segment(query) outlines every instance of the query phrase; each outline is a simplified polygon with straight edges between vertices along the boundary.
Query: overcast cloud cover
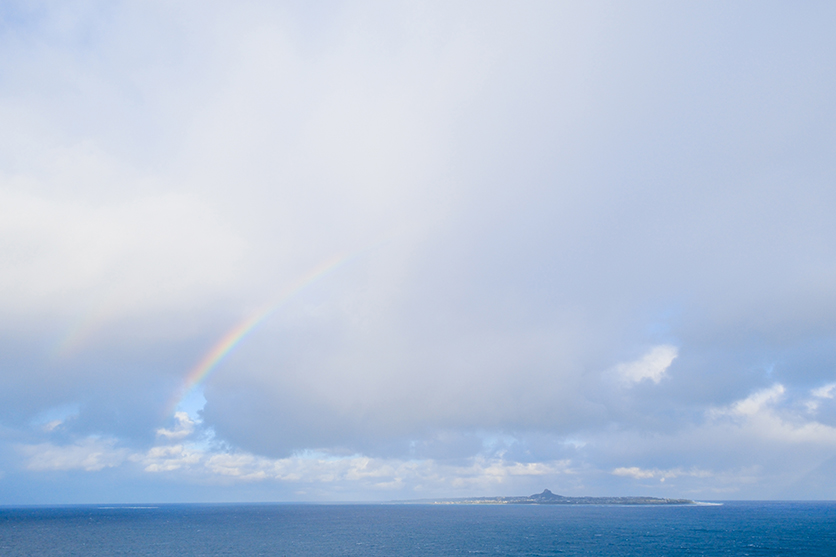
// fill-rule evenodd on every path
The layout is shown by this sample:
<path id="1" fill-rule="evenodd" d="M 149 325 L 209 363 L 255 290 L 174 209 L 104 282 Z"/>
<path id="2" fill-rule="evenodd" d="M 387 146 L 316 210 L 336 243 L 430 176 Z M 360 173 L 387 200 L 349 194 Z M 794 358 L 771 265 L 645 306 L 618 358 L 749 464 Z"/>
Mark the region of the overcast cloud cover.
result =
<path id="1" fill-rule="evenodd" d="M 0 3 L 0 503 L 416 499 L 422 497 L 529 494 L 547 488 L 565 495 L 649 495 L 706 499 L 836 498 L 836 70 L 836 8 L 831 2 L 434 3 L 102 2 L 88 1 Z M 292 294 L 244 337 L 174 409 L 188 374 L 226 334 L 290 290 Z M 340 262 L 299 289 L 291 286 L 336 258 Z"/>

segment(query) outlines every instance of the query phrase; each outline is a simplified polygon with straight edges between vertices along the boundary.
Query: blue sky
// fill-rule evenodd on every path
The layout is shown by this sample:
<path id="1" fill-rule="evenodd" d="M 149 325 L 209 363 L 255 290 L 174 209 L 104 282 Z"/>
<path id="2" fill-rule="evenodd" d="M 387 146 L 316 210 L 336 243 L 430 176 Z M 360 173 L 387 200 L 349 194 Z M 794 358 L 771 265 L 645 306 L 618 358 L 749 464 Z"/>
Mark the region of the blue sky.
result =
<path id="1" fill-rule="evenodd" d="M 835 8 L 829 3 L 424 3 L 122 2 L 5 2 L 0 15 L 0 504 L 204 501 L 353 501 L 534 493 L 546 488 L 565 495 L 648 495 L 713 499 L 836 499 L 836 218 Z"/>

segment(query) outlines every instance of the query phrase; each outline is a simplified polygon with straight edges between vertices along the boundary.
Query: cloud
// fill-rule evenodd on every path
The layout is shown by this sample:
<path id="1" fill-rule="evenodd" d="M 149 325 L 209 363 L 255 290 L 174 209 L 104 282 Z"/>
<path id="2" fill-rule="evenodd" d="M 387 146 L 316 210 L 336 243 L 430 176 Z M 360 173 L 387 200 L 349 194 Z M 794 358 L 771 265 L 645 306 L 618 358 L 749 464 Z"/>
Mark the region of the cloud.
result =
<path id="1" fill-rule="evenodd" d="M 814 420 L 807 420 L 802 414 L 793 412 L 789 409 L 780 408 L 779 404 L 784 397 L 786 390 L 782 384 L 776 384 L 771 387 L 756 392 L 744 399 L 738 401 L 727 407 L 710 410 L 708 414 L 712 419 L 729 424 L 744 431 L 749 434 L 760 438 L 788 443 L 812 443 L 836 448 L 836 428 L 826 425 Z"/>
<path id="2" fill-rule="evenodd" d="M 58 446 L 48 443 L 33 445 L 23 445 L 18 447 L 18 451 L 27 459 L 26 469 L 37 471 L 60 470 L 84 470 L 88 472 L 93 472 L 108 468 L 120 466 L 129 457 L 129 450 L 125 448 L 116 448 L 116 440 L 109 439 L 88 438 L 70 445 Z"/>
<path id="3" fill-rule="evenodd" d="M 836 390 L 836 383 L 830 383 L 810 391 L 810 394 L 813 398 L 804 403 L 810 413 L 818 411 L 824 399 L 834 399 L 834 390 Z"/>
<path id="4" fill-rule="evenodd" d="M 612 475 L 628 477 L 635 479 L 644 479 L 659 478 L 661 483 L 667 479 L 688 476 L 702 478 L 708 478 L 714 476 L 712 472 L 705 470 L 696 469 L 685 470 L 678 468 L 665 470 L 653 469 L 644 469 L 637 467 L 619 467 L 612 471 Z"/>
<path id="5" fill-rule="evenodd" d="M 742 400 L 736 402 L 727 408 L 714 411 L 714 415 L 754 416 L 761 414 L 765 411 L 769 411 L 769 407 L 774 405 L 781 400 L 786 390 L 784 386 L 780 384 L 776 384 L 769 388 L 761 390 L 756 392 Z"/>
<path id="6" fill-rule="evenodd" d="M 145 472 L 168 472 L 199 463 L 203 455 L 198 451 L 188 449 L 181 445 L 174 445 L 172 446 L 161 446 L 152 448 L 146 453 L 142 455 L 132 455 L 131 459 L 143 463 Z"/>
<path id="7" fill-rule="evenodd" d="M 264 458 L 250 453 L 187 441 L 183 443 L 157 445 L 143 452 L 131 452 L 127 449 L 116 447 L 115 441 L 88 438 L 69 445 L 57 446 L 52 444 L 20 445 L 17 451 L 26 458 L 26 469 L 34 471 L 59 470 L 82 470 L 89 473 L 136 464 L 147 475 L 168 474 L 182 481 L 214 484 L 227 483 L 277 482 L 302 486 L 329 484 L 341 489 L 357 484 L 371 490 L 409 496 L 416 493 L 443 494 L 447 490 L 459 491 L 471 489 L 505 489 L 507 484 L 514 485 L 516 478 L 541 478 L 548 483 L 561 474 L 572 474 L 572 463 L 568 460 L 545 462 L 520 462 L 498 456 L 477 456 L 454 463 L 430 459 L 410 460 L 387 458 L 372 458 L 361 455 L 338 456 L 320 452 L 310 452 L 279 459 Z"/>
<path id="8" fill-rule="evenodd" d="M 36 9 L 18 2 L 0 40 L 0 193 L 0 456 L 23 457 L 34 486 L 43 470 L 98 471 L 176 482 L 286 482 L 325 499 L 313 484 L 376 490 L 532 488 L 542 477 L 559 478 L 566 489 L 616 491 L 642 479 L 610 471 L 635 470 L 700 490 L 762 462 L 755 484 L 814 492 L 799 463 L 822 465 L 833 456 L 836 277 L 834 161 L 829 150 L 836 113 L 831 106 L 832 11 L 824 5 L 800 11 L 776 4 L 753 15 L 739 5 L 670 6 L 528 3 L 524 6 L 445 4 L 375 6 L 350 2 L 316 15 L 304 4 L 186 2 L 168 4 L 72 2 Z M 335 254 L 349 254 L 343 265 L 297 292 L 244 337 L 205 378 L 201 413 L 162 418 L 188 373 L 235 326 Z M 711 469 L 715 479 L 666 472 Z M 72 418 L 48 413 L 72 407 Z"/>
<path id="9" fill-rule="evenodd" d="M 191 307 L 217 294 L 235 277 L 245 244 L 221 223 L 204 202 L 194 196 L 172 193 L 155 195 L 141 194 L 132 199 L 103 203 L 93 200 L 66 200 L 24 192 L 11 181 L 0 181 L 0 234 L 15 241 L 0 245 L 0 252 L 6 262 L 0 285 L 5 293 L 0 302 L 9 314 L 31 318 L 39 314 L 61 318 L 81 314 L 81 327 L 88 329 L 119 317 L 152 311 L 168 311 L 176 307 Z M 62 269 L 59 277 L 51 269 Z"/>
<path id="10" fill-rule="evenodd" d="M 817 398 L 833 399 L 835 395 L 833 391 L 836 391 L 836 383 L 829 383 L 829 384 L 816 388 L 811 391 L 811 395 Z"/>
<path id="11" fill-rule="evenodd" d="M 156 432 L 158 436 L 168 439 L 180 439 L 189 436 L 194 432 L 195 427 L 195 423 L 186 412 L 175 412 L 174 417 L 177 423 L 174 429 L 159 428 Z"/>
<path id="12" fill-rule="evenodd" d="M 645 380 L 649 380 L 657 385 L 665 375 L 668 369 L 678 354 L 678 349 L 670 345 L 661 345 L 653 348 L 639 360 L 629 363 L 620 364 L 615 367 L 615 371 L 626 384 L 638 383 Z"/>

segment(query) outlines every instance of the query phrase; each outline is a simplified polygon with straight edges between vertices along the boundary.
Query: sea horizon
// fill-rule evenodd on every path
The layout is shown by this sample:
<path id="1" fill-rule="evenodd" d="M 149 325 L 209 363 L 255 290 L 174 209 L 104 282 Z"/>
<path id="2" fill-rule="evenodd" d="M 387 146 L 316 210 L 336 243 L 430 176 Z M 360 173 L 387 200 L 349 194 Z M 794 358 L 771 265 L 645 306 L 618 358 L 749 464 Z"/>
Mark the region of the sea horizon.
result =
<path id="1" fill-rule="evenodd" d="M 154 505 L 71 505 L 0 507 L 0 555 L 16 557 L 26 555 L 52 556 L 80 554 L 96 557 L 108 555 L 189 556 L 231 555 L 242 556 L 278 555 L 419 556 L 447 556 L 471 554 L 516 556 L 551 555 L 637 555 L 659 557 L 673 553 L 712 556 L 736 555 L 827 556 L 836 553 L 836 502 L 726 501 L 719 505 L 626 506 L 622 505 L 457 505 L 366 503 L 174 503 Z"/>
<path id="2" fill-rule="evenodd" d="M 152 501 L 148 502 L 90 502 L 68 503 L 0 503 L 0 509 L 31 508 L 91 507 L 106 509 L 112 508 L 151 509 L 169 506 L 192 506 L 283 505 L 410 505 L 416 504 L 433 505 L 443 505 L 442 501 L 452 501 L 471 498 L 458 498 L 395 499 L 389 500 L 297 500 L 253 501 L 189 501 L 167 502 Z M 657 508 L 680 506 L 718 505 L 742 503 L 836 503 L 836 499 L 791 499 L 693 499 L 691 505 L 661 505 L 652 507 Z M 555 506 L 570 507 L 578 507 L 578 505 L 564 505 L 505 503 L 483 503 L 463 506 L 516 506 L 549 507 Z M 585 506 L 645 507 L 650 505 L 613 504 L 607 503 L 591 503 Z"/>

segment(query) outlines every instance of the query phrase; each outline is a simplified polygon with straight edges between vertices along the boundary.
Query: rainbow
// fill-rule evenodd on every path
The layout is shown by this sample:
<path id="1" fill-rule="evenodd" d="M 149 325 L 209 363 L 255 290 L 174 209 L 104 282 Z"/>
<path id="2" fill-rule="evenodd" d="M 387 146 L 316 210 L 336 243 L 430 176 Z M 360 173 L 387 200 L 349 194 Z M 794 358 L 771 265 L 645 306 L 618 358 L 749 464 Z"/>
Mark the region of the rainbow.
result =
<path id="1" fill-rule="evenodd" d="M 58 360 L 69 358 L 78 352 L 90 338 L 96 332 L 111 318 L 116 314 L 112 296 L 99 300 L 99 303 L 88 310 L 85 315 L 77 319 L 56 344 L 50 352 L 51 359 Z"/>
<path id="2" fill-rule="evenodd" d="M 207 378 L 216 366 L 253 330 L 292 296 L 302 289 L 335 269 L 350 259 L 351 255 L 341 255 L 325 261 L 297 280 L 288 287 L 272 302 L 261 307 L 226 333 L 203 357 L 196 366 L 192 368 L 186 377 L 177 395 L 166 408 L 166 417 L 171 416 L 184 398 Z"/>

